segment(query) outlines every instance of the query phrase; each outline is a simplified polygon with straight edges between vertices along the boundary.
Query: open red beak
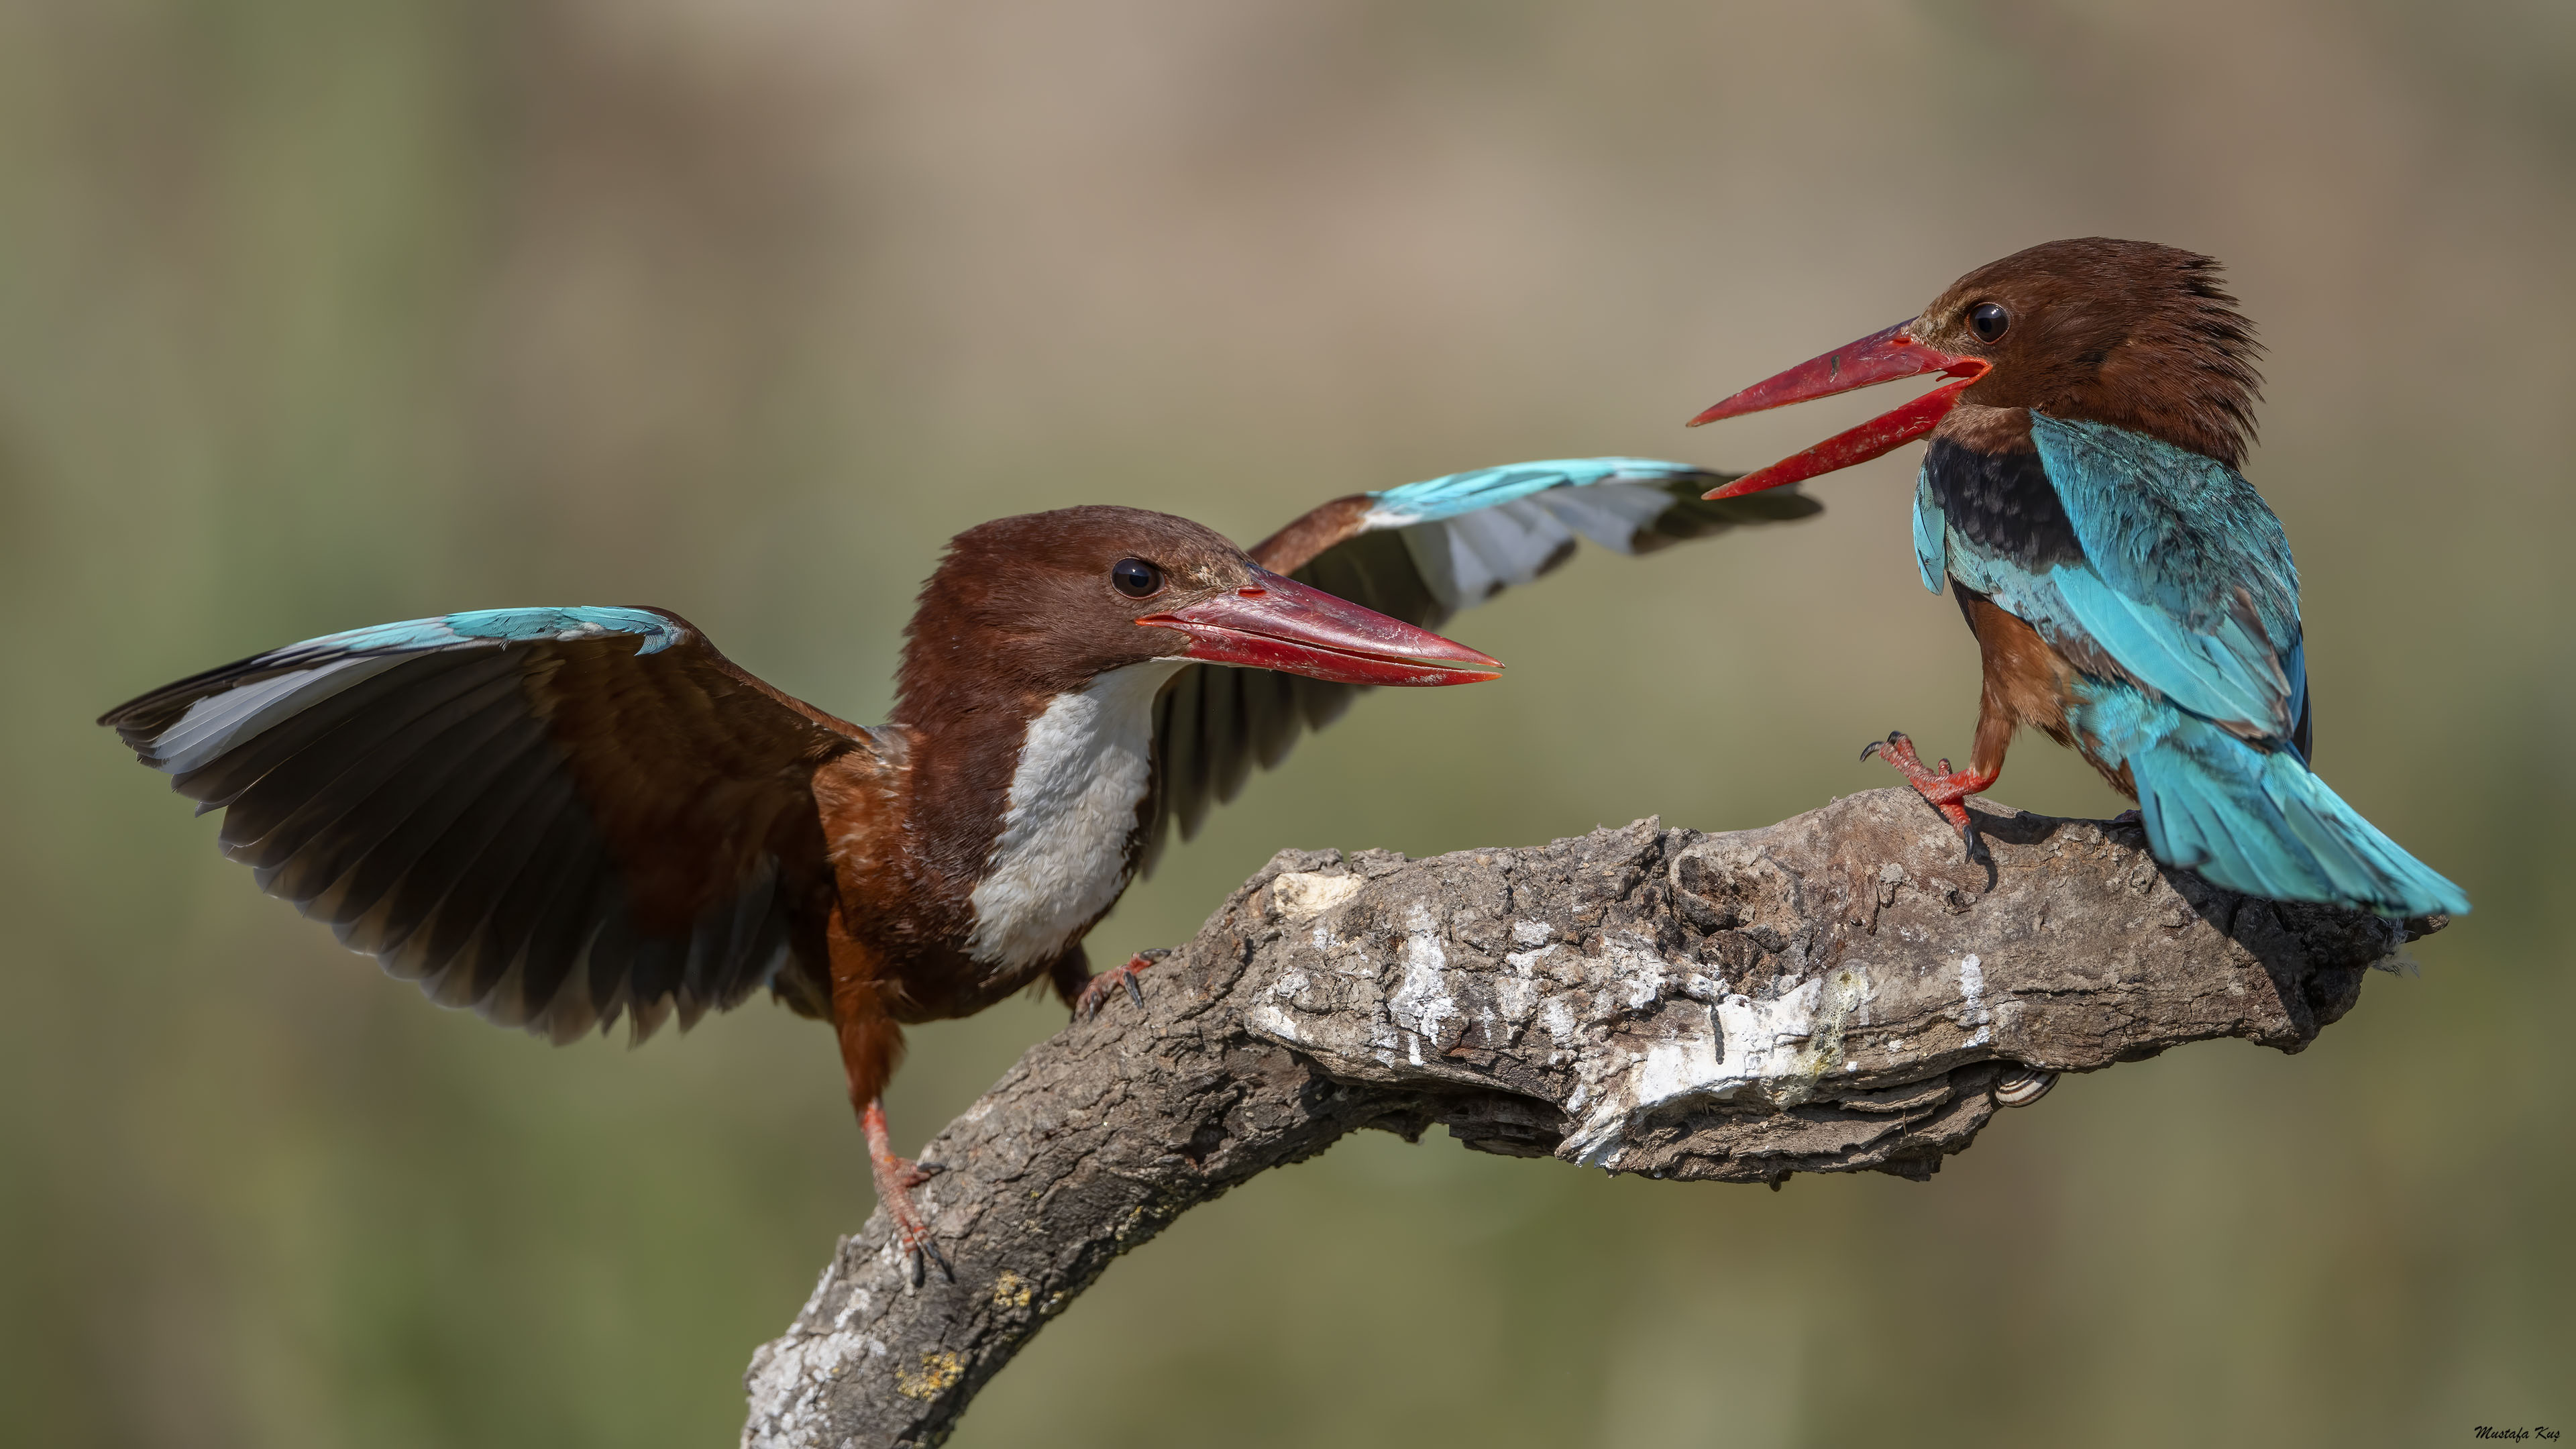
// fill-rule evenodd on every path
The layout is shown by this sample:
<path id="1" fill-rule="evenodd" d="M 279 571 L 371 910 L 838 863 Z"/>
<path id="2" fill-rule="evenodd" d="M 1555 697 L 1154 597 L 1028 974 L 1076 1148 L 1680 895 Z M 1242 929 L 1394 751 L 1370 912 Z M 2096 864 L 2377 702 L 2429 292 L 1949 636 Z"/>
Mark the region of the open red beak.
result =
<path id="1" fill-rule="evenodd" d="M 1178 609 L 1136 618 L 1138 625 L 1179 629 L 1192 637 L 1183 658 L 1276 670 L 1338 683 L 1430 687 L 1497 679 L 1505 666 L 1487 655 L 1291 579 L 1261 571 L 1251 584 Z"/>
<path id="2" fill-rule="evenodd" d="M 1929 433 L 1965 390 L 1992 368 L 1986 360 L 1949 354 L 1913 340 L 1911 318 L 1797 366 L 1723 400 L 1690 420 L 1693 426 L 1931 372 L 1941 372 L 1957 379 L 1874 419 L 1706 494 L 1709 499 L 1729 498 L 1790 484 L 1869 460 Z"/>

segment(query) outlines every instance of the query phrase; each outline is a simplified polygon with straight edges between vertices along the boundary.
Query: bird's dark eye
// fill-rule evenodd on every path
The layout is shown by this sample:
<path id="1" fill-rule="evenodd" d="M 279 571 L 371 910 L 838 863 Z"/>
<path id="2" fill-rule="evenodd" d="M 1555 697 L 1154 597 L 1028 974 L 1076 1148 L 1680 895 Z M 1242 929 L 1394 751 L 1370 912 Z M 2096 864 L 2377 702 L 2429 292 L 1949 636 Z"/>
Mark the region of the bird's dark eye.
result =
<path id="1" fill-rule="evenodd" d="M 1113 585 L 1122 595 L 1137 599 L 1149 598 L 1163 590 L 1165 581 L 1162 570 L 1151 562 L 1131 557 L 1120 560 L 1110 570 Z"/>
<path id="2" fill-rule="evenodd" d="M 1968 320 L 1972 330 L 1981 341 L 1992 343 L 2005 334 L 2010 322 L 2006 309 L 1994 302 L 1981 302 L 1969 309 Z"/>

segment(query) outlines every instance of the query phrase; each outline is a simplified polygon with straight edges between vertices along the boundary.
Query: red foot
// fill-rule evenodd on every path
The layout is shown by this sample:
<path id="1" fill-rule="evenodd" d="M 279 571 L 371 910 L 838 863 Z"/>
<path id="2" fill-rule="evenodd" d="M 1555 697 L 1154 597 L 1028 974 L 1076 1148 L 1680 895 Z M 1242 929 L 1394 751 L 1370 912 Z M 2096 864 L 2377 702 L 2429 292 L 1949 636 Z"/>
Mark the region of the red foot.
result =
<path id="1" fill-rule="evenodd" d="M 1975 848 L 1973 819 L 1961 801 L 1992 786 L 1998 773 L 1980 774 L 1972 770 L 1952 772 L 1947 758 L 1940 760 L 1937 770 L 1924 766 L 1909 738 L 1900 731 L 1892 731 L 1884 741 L 1873 741 L 1860 753 L 1863 761 L 1877 754 L 1904 774 L 1915 789 L 1969 840 L 1972 856 Z"/>
<path id="2" fill-rule="evenodd" d="M 931 1239 L 928 1224 L 911 1197 L 912 1190 L 930 1179 L 934 1172 L 893 1154 L 881 1100 L 871 1101 L 862 1115 L 877 1195 L 896 1227 L 911 1286 L 918 1288 L 925 1278 L 925 1261 L 936 1264 L 949 1281 L 954 1282 L 954 1271 Z"/>
<path id="3" fill-rule="evenodd" d="M 1136 974 L 1170 955 L 1170 948 L 1154 948 L 1134 954 L 1124 965 L 1091 976 L 1074 1002 L 1073 1013 L 1077 1020 L 1089 1020 L 1097 1015 L 1117 987 L 1123 986 L 1138 1008 L 1144 1005 L 1141 992 L 1135 980 Z"/>

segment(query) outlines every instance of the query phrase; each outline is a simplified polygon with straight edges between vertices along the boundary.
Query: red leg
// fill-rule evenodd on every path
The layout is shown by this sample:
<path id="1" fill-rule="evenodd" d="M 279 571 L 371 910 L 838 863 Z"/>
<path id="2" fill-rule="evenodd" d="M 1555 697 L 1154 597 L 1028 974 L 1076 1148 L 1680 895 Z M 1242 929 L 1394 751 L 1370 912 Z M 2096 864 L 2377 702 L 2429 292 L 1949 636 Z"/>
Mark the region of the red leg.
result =
<path id="1" fill-rule="evenodd" d="M 902 1029 L 887 1012 L 876 978 L 878 962 L 874 952 L 844 932 L 836 910 L 827 932 L 832 977 L 834 1018 L 850 1096 L 865 1134 L 877 1197 L 894 1224 L 911 1283 L 917 1287 L 925 1276 L 924 1262 L 934 1263 L 953 1282 L 954 1272 L 931 1240 L 928 1224 L 910 1194 L 932 1174 L 893 1153 L 880 1095 L 903 1051 Z"/>
<path id="2" fill-rule="evenodd" d="M 2000 775 L 1999 760 L 1995 768 L 1952 772 L 1947 758 L 1940 760 L 1937 770 L 1923 765 L 1909 738 L 1900 731 L 1893 731 L 1882 741 L 1872 741 L 1860 755 L 1865 760 L 1876 754 L 1901 771 L 1916 790 L 1956 828 L 1973 837 L 1972 818 L 1961 801 L 1990 787 Z"/>
<path id="3" fill-rule="evenodd" d="M 1138 973 L 1168 956 L 1169 948 L 1154 948 L 1134 954 L 1124 965 L 1090 976 L 1071 1005 L 1077 1020 L 1087 1020 L 1097 1015 L 1116 988 L 1123 986 L 1138 1008 L 1143 1008 L 1143 997 L 1135 979 Z"/>
<path id="4" fill-rule="evenodd" d="M 877 1196 L 895 1225 L 912 1284 L 917 1287 L 924 1278 L 924 1260 L 936 1264 L 944 1276 L 954 1282 L 954 1272 L 931 1238 L 928 1224 L 912 1198 L 912 1191 L 934 1175 L 914 1162 L 894 1155 L 881 1100 L 870 1100 L 861 1113 Z"/>

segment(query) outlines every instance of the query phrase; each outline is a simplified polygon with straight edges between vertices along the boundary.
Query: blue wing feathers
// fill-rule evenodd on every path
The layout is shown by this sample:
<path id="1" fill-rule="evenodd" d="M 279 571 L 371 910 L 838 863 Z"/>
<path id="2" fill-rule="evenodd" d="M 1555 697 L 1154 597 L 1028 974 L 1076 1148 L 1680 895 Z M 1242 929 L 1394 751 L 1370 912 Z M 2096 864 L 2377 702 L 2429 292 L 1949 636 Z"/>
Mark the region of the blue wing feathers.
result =
<path id="1" fill-rule="evenodd" d="M 1919 475 L 1912 523 L 1913 544 L 1922 580 L 1928 592 L 1940 593 L 1948 568 L 1947 519 L 1933 491 L 1928 466 Z"/>
<path id="2" fill-rule="evenodd" d="M 2102 659 L 2137 684 L 2184 709 L 2264 740 L 2287 740 L 2305 713 L 2305 679 L 2295 571 L 2280 523 L 2245 480 L 2215 461 L 2145 436 L 2098 424 L 2062 421 L 2033 413 L 2032 438 L 2082 547 L 2083 560 L 2035 570 L 1970 543 L 1946 528 L 1940 545 L 1926 546 L 1939 509 L 1928 505 L 1929 480 L 1918 486 L 1917 552 L 1926 567 L 1939 552 L 1952 573 L 2030 623 L 2069 656 Z"/>
<path id="3" fill-rule="evenodd" d="M 2285 533 L 2258 493 L 2235 471 L 2212 459 L 2143 434 L 2103 424 L 2057 420 L 2034 412 L 2031 416 L 2033 441 L 2093 569 L 2120 593 L 2170 614 L 2191 630 L 2209 632 L 2249 602 L 2270 645 L 2283 649 L 2298 638 L 2298 581 Z"/>
<path id="4" fill-rule="evenodd" d="M 1579 536 L 1621 552 L 1635 552 L 1659 517 L 1674 506 L 1676 484 L 1688 492 L 1719 482 L 1717 476 L 1686 464 L 1627 458 L 1545 460 L 1454 474 L 1375 493 L 1363 527 L 1399 530 L 1416 570 L 1445 608 L 1454 611 L 1476 605 L 1507 587 L 1528 585 L 1570 556 Z"/>
<path id="5" fill-rule="evenodd" d="M 2100 424 L 2064 421 L 2033 413 L 2031 435 L 2083 548 L 2085 562 L 2052 568 L 2050 579 L 2076 625 L 2140 683 L 2198 714 L 2274 740 L 2287 739 L 2304 711 L 2304 670 L 2284 658 L 2301 648 L 2297 575 L 2280 522 L 2243 477 L 2214 460 L 2139 433 Z"/>
<path id="6" fill-rule="evenodd" d="M 346 653 L 419 650 L 476 641 L 501 642 L 568 641 L 617 633 L 641 636 L 640 653 L 653 653 L 669 646 L 685 632 L 669 618 L 649 610 L 617 607 L 580 606 L 481 610 L 369 627 L 306 641 L 266 657 L 293 656 L 312 650 Z"/>
<path id="7" fill-rule="evenodd" d="M 2288 683 L 2268 644 L 2255 642 L 2235 619 L 2224 620 L 2213 633 L 2197 633 L 2154 606 L 2115 590 L 2088 568 L 2062 565 L 2050 570 L 2047 580 L 2065 606 L 2067 617 L 2124 669 L 2183 708 L 2212 719 L 2253 726 L 2273 736 L 2286 735 L 2294 711 Z"/>
<path id="8" fill-rule="evenodd" d="M 1613 480 L 1662 484 L 1706 478 L 1714 488 L 1718 476 L 1692 465 L 1651 459 L 1607 457 L 1532 461 L 1453 474 L 1371 493 L 1384 520 L 1375 526 L 1389 527 L 1450 517 L 1485 509 L 1552 489 L 1590 487 Z"/>
<path id="9" fill-rule="evenodd" d="M 1443 609 L 1455 613 L 1512 586 L 1526 585 L 1570 556 L 1580 537 L 1622 553 L 1643 553 L 1681 539 L 1703 536 L 1745 523 L 1780 521 L 1814 514 L 1820 506 L 1793 491 L 1711 503 L 1699 496 L 1728 477 L 1682 463 L 1634 457 L 1541 460 L 1464 472 L 1363 495 L 1370 502 L 1356 532 L 1397 531 L 1417 573 Z"/>

